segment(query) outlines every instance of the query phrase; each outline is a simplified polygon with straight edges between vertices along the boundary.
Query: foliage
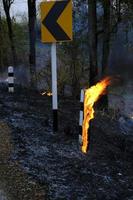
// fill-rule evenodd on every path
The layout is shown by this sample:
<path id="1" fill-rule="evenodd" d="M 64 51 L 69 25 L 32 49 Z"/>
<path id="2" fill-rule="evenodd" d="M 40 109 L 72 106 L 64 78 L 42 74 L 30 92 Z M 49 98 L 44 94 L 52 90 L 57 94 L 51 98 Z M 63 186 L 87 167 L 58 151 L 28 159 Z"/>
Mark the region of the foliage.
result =
<path id="1" fill-rule="evenodd" d="M 11 55 L 11 52 L 9 47 L 10 45 L 8 34 L 8 31 L 6 22 L 5 18 L 1 18 L 1 22 L 0 37 L 1 41 L 0 46 L 0 67 L 3 67 L 9 64 Z"/>
<path id="2" fill-rule="evenodd" d="M 89 44 L 89 34 L 90 32 L 88 26 L 89 26 L 88 21 L 89 17 L 88 8 L 88 4 L 91 0 L 84 0 L 82 1 L 78 0 L 73 0 L 73 30 L 74 36 L 72 42 L 60 43 L 57 50 L 58 54 L 58 82 L 59 90 L 62 94 L 65 86 L 66 85 L 70 85 L 73 90 L 73 94 L 76 96 L 81 86 L 82 87 L 88 86 L 89 79 L 90 73 L 90 62 L 89 55 L 90 51 Z M 105 61 L 109 62 L 108 61 L 109 53 L 106 52 L 108 55 L 103 56 L 103 47 L 107 46 L 103 44 L 108 42 L 109 52 L 110 52 L 111 47 L 113 40 L 116 36 L 119 26 L 121 23 L 125 24 L 125 31 L 128 36 L 128 31 L 133 29 L 133 0 L 112 0 L 110 7 L 110 24 L 108 28 L 110 31 L 108 37 L 108 41 L 104 39 L 106 35 L 107 31 L 104 26 L 104 9 L 108 9 L 103 4 L 108 0 L 95 0 L 97 3 L 97 48 L 98 56 L 97 56 L 99 72 L 102 67 L 102 58 L 106 57 Z M 15 44 L 18 64 L 22 64 L 27 65 L 29 61 L 28 60 L 29 49 L 28 32 L 28 21 L 23 17 L 21 21 L 17 21 L 13 16 L 12 20 Z M 10 65 L 12 56 L 10 47 L 10 43 L 8 35 L 7 23 L 4 17 L 2 15 L 0 22 L 0 42 L 0 67 L 4 67 Z M 50 61 L 43 66 L 45 67 L 37 73 L 37 77 L 38 83 L 44 84 L 44 82 L 47 82 L 47 88 L 50 89 L 51 87 L 51 80 Z M 38 30 L 37 38 L 41 39 L 40 38 L 40 21 L 37 25 L 37 32 Z M 132 50 L 133 49 L 133 45 L 129 42 L 127 37 L 126 45 Z M 121 2 L 118 7 L 117 2 Z M 42 83 L 42 78 L 44 80 Z"/>
<path id="3" fill-rule="evenodd" d="M 72 88 L 73 94 L 75 97 L 79 93 L 80 83 L 86 74 L 86 70 L 88 70 L 88 75 L 89 77 L 89 72 L 88 57 L 85 52 L 88 52 L 88 46 L 87 37 L 88 31 L 86 30 L 87 26 L 87 1 L 85 0 L 83 1 L 73 1 L 73 8 L 74 6 L 73 13 L 73 41 L 72 41 L 65 43 L 61 43 L 58 47 L 58 56 L 60 65 L 59 66 L 61 75 L 60 76 L 64 86 L 69 84 Z"/>
<path id="4" fill-rule="evenodd" d="M 15 45 L 17 53 L 18 61 L 18 65 L 19 63 L 23 64 L 22 63 L 26 64 L 27 62 L 28 46 L 28 42 L 27 38 L 28 38 L 27 24 L 23 23 L 16 22 L 15 18 L 13 19 L 12 20 L 14 33 L 15 37 L 14 36 Z M 10 43 L 8 35 L 8 30 L 6 21 L 5 17 L 2 17 L 1 20 L 0 39 L 1 37 L 0 50 L 0 56 L 1 60 L 0 67 L 4 68 L 5 67 L 9 65 L 10 65 L 12 58 L 10 46 Z"/>
<path id="5" fill-rule="evenodd" d="M 37 72 L 36 71 L 36 76 L 34 76 L 34 81 L 37 81 L 38 84 L 42 90 L 46 90 L 50 92 L 51 90 L 51 71 L 50 60 L 48 60 L 47 64 L 42 69 Z"/>

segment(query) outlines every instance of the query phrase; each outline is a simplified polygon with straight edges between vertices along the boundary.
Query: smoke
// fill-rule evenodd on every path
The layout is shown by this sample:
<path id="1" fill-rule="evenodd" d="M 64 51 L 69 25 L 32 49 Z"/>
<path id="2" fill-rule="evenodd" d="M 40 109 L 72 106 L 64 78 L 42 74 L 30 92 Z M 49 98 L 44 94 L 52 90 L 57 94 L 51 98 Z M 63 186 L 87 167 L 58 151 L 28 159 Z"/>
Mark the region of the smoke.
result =
<path id="1" fill-rule="evenodd" d="M 109 72 L 112 74 L 116 74 L 121 76 L 124 80 L 128 81 L 132 81 L 133 79 L 133 44 L 133 40 L 132 36 L 133 32 L 132 30 L 128 32 L 128 35 L 125 31 L 124 33 L 124 25 L 122 24 L 119 28 L 117 35 L 117 36 L 114 40 L 112 44 L 112 47 L 110 53 L 109 68 Z"/>

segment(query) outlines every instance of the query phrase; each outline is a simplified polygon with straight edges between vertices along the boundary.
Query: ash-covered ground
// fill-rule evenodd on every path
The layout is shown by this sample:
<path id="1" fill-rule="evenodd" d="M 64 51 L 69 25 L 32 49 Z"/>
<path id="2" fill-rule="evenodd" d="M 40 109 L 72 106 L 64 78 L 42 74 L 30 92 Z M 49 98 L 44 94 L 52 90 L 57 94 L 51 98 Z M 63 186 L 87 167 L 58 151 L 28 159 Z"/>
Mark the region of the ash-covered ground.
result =
<path id="1" fill-rule="evenodd" d="M 87 154 L 83 154 L 80 150 L 78 142 L 78 130 L 79 108 L 79 100 L 67 99 L 60 97 L 59 106 L 59 129 L 58 133 L 53 133 L 52 124 L 51 97 L 42 96 L 26 90 L 25 91 L 19 90 L 12 96 L 5 91 L 1 91 L 0 100 L 0 121 L 8 125 L 11 131 L 12 150 L 11 156 L 7 161 L 11 163 L 18 163 L 19 167 L 25 172 L 30 179 L 47 189 L 47 195 L 42 199 L 53 200 L 133 200 L 133 135 L 131 130 L 124 135 L 121 130 L 117 119 L 111 113 L 101 112 L 97 112 L 95 119 L 92 123 L 91 133 L 90 148 L 89 152 Z M 17 200 L 24 200 L 29 198 L 23 197 L 24 198 L 18 197 Z M 42 198 L 38 196 L 37 198 L 32 197 L 32 199 L 41 200 Z M 2 187 L 2 183 L 0 183 L 0 187 Z M 10 175 L 7 175 L 7 180 Z"/>

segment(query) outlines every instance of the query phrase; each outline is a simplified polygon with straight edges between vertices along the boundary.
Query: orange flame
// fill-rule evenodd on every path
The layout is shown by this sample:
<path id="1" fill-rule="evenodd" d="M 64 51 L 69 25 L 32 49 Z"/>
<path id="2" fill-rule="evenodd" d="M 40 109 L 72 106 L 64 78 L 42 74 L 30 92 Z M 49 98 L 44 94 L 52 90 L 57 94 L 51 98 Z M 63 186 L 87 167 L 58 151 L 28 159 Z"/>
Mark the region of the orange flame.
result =
<path id="1" fill-rule="evenodd" d="M 90 124 L 90 120 L 94 118 L 94 113 L 95 113 L 94 109 L 94 105 L 96 101 L 100 98 L 101 95 L 105 94 L 107 86 L 109 86 L 111 83 L 111 77 L 106 77 L 106 78 L 99 82 L 95 85 L 85 90 L 84 108 L 84 118 L 82 132 L 82 143 L 83 141 L 82 147 L 82 151 L 83 153 L 87 153 L 88 143 L 89 145 L 88 136 L 88 131 Z"/>
<path id="2" fill-rule="evenodd" d="M 50 92 L 42 92 L 41 95 L 43 95 L 44 97 L 44 95 L 48 96 L 52 96 L 52 93 Z"/>

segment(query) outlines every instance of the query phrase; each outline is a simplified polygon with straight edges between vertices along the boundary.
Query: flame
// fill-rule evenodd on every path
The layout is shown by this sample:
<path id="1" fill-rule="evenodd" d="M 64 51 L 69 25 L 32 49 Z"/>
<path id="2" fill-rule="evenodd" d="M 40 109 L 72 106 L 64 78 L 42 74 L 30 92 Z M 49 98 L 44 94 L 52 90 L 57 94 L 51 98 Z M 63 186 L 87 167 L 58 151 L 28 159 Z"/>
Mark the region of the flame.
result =
<path id="1" fill-rule="evenodd" d="M 90 120 L 94 118 L 94 113 L 95 113 L 94 109 L 94 105 L 96 101 L 100 98 L 101 95 L 105 94 L 107 86 L 109 86 L 111 83 L 111 77 L 106 77 L 106 78 L 102 80 L 95 85 L 85 90 L 84 108 L 84 116 L 82 132 L 82 143 L 83 141 L 82 147 L 82 151 L 83 153 L 87 153 L 88 143 L 89 145 L 88 136 L 88 131 L 90 124 Z"/>
<path id="2" fill-rule="evenodd" d="M 45 92 L 47 91 L 41 93 L 41 95 L 43 95 L 44 97 L 44 95 L 48 96 L 52 96 L 52 93 L 50 92 Z"/>

